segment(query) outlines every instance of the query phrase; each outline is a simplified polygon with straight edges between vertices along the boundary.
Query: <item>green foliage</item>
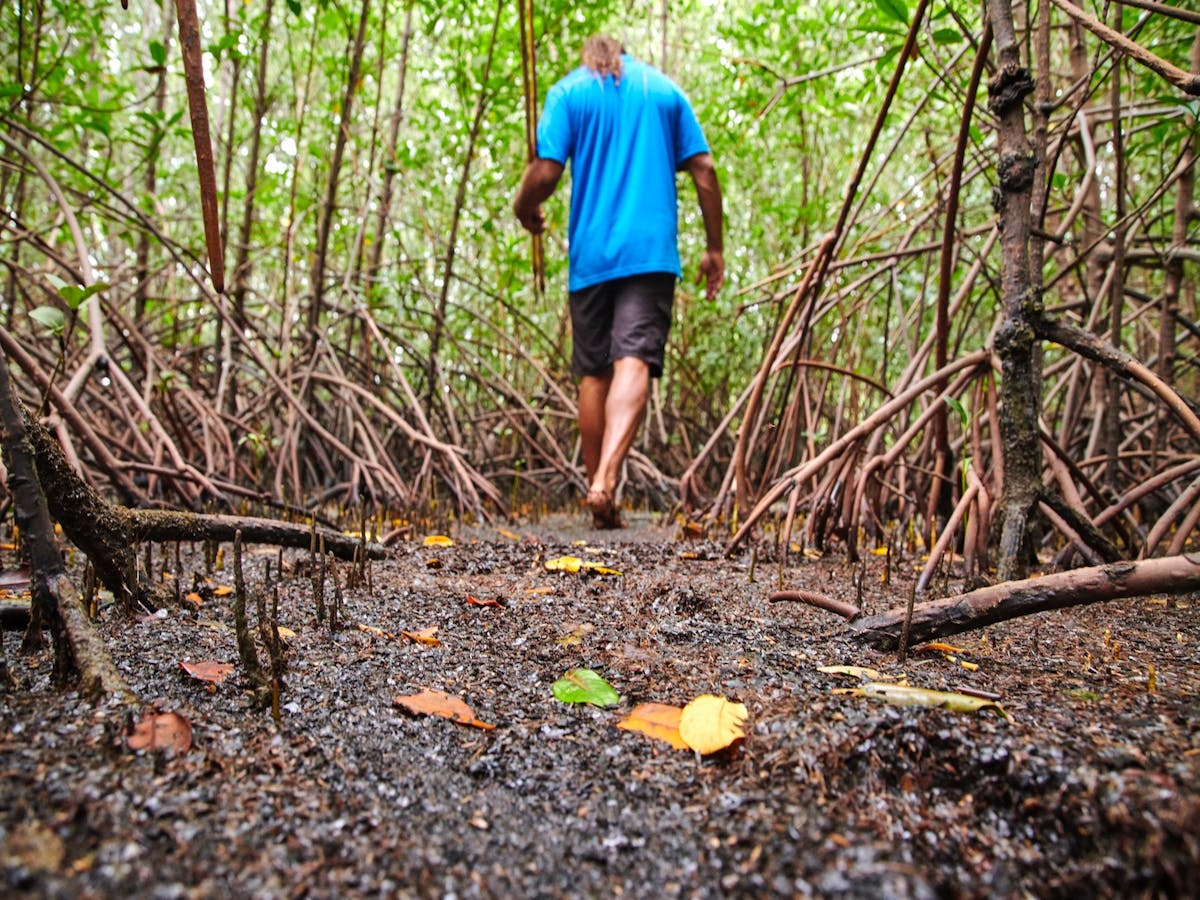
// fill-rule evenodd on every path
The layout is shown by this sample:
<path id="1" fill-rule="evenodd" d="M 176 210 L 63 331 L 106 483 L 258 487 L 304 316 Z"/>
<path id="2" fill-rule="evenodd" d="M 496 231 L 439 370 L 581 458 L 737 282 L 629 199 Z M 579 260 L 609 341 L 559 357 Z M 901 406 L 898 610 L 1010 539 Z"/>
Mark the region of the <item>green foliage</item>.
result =
<path id="1" fill-rule="evenodd" d="M 303 313 L 314 292 L 309 281 L 336 137 L 346 136 L 345 162 L 337 177 L 327 251 L 331 330 L 353 348 L 357 310 L 371 310 L 386 337 L 385 359 L 402 368 L 422 397 L 435 396 L 429 359 L 438 330 L 440 391 L 490 440 L 517 454 L 522 430 L 504 416 L 524 403 L 546 413 L 546 429 L 570 430 L 552 395 L 574 393 L 567 364 L 566 239 L 570 178 L 547 204 L 546 292 L 533 289 L 529 240 L 514 220 L 510 205 L 527 156 L 516 6 L 463 0 L 371 3 L 362 65 L 348 121 L 341 121 L 350 52 L 362 4 L 284 0 L 268 23 L 262 3 L 201 6 L 207 86 L 228 267 L 236 257 L 244 205 L 252 200 L 244 294 L 256 358 L 273 361 L 309 339 Z M 534 4 L 539 106 L 551 84 L 577 66 L 582 40 L 599 30 L 614 33 L 634 55 L 664 67 L 693 100 L 718 164 L 726 205 L 727 288 L 711 302 L 692 283 L 705 240 L 689 179 L 679 176 L 683 268 L 661 397 L 667 450 L 700 447 L 749 381 L 821 237 L 834 225 L 898 58 L 911 11 L 905 0 L 861 4 L 710 0 L 670 2 L 664 55 L 661 0 L 605 0 L 584 4 L 557 1 Z M 162 2 L 147 2 L 135 17 L 109 0 L 55 1 L 0 9 L 0 53 L 6 61 L 0 104 L 48 146 L 32 145 L 75 210 L 98 275 L 115 286 L 104 297 L 132 316 L 132 272 L 142 248 L 147 254 L 142 314 L 162 345 L 196 352 L 196 389 L 216 381 L 218 319 L 192 281 L 206 256 L 177 32 L 165 25 Z M 978 4 L 936 4 L 854 199 L 853 215 L 798 358 L 807 356 L 892 384 L 931 332 L 935 254 L 887 254 L 940 241 L 949 162 L 981 22 Z M 1169 173 L 1186 141 L 1194 138 L 1197 102 L 1172 94 L 1141 67 L 1121 63 L 1137 113 L 1127 138 L 1140 190 Z M 969 171 L 961 194 L 952 287 L 975 261 L 992 217 L 994 126 L 982 94 L 970 126 Z M 61 271 L 76 252 L 54 197 L 30 171 L 13 166 L 0 173 L 0 198 L 55 254 L 33 252 L 11 271 Z M 994 324 L 995 276 L 991 262 L 953 327 L 955 348 L 981 347 Z M 1157 15 L 1146 20 L 1138 38 L 1186 69 L 1191 29 Z M 1048 176 L 1053 209 L 1070 209 L 1084 167 L 1069 141 Z M 61 286 L 59 298 L 75 309 L 99 286 Z M 255 113 L 257 60 L 267 49 L 262 120 Z M 1164 195 L 1144 210 L 1145 221 L 1165 221 L 1172 198 Z M 1054 33 L 1056 70 L 1067 68 L 1066 36 Z M 866 388 L 846 405 L 858 412 L 879 398 Z M 50 307 L 27 311 L 39 327 L 54 327 Z M 1112 177 L 1103 131 L 1097 147 L 1104 179 Z M 392 193 L 382 229 L 376 224 L 385 182 Z M 408 9 L 414 26 L 405 61 L 402 37 Z M 818 436 L 836 430 L 824 417 L 808 430 Z M 249 146 L 261 140 L 257 170 L 250 170 Z M 471 123 L 482 102 L 481 128 L 472 145 Z M 399 123 L 395 147 L 386 143 L 393 114 Z M 1105 69 L 1088 89 L 1102 98 Z M 166 99 L 155 105 L 161 75 Z M 380 269 L 366 271 L 377 249 Z"/>

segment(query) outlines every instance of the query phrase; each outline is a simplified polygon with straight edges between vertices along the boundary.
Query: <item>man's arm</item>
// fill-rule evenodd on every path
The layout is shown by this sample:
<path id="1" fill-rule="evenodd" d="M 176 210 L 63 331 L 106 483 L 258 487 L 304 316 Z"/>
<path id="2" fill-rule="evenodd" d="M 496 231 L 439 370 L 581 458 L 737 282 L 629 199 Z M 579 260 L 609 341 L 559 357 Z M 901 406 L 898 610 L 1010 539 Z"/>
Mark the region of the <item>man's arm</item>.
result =
<path id="1" fill-rule="evenodd" d="M 552 195 L 565 167 L 554 159 L 537 158 L 528 165 L 513 205 L 513 210 L 523 227 L 535 235 L 542 233 L 545 228 L 545 219 L 540 205 Z"/>
<path id="2" fill-rule="evenodd" d="M 697 283 L 706 282 L 706 295 L 710 300 L 714 298 L 724 281 L 723 235 L 723 202 L 714 162 L 710 153 L 699 153 L 687 159 L 685 165 L 694 182 L 705 228 L 706 238 L 706 251 L 701 261 Z"/>

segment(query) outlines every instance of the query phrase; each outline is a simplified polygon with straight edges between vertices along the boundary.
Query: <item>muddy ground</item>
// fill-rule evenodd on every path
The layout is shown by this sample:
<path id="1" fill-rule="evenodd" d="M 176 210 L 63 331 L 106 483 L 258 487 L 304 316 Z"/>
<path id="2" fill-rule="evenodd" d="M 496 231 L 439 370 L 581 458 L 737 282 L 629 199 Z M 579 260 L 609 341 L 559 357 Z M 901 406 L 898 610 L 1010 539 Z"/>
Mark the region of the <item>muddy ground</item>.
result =
<path id="1" fill-rule="evenodd" d="M 238 661 L 230 599 L 205 592 L 201 606 L 133 620 L 110 606 L 98 618 L 121 670 L 146 706 L 186 716 L 194 734 L 188 752 L 129 750 L 121 713 L 51 688 L 49 657 L 21 657 L 9 632 L 4 651 L 18 686 L 0 697 L 0 893 L 74 897 L 511 896 L 1193 896 L 1200 877 L 1200 611 L 1196 598 L 1123 601 L 1028 618 L 959 637 L 957 660 L 936 652 L 913 654 L 903 669 L 914 686 L 994 690 L 1011 717 L 895 707 L 832 692 L 854 683 L 816 668 L 837 663 L 900 672 L 896 657 L 861 647 L 829 613 L 766 601 L 779 582 L 855 601 L 858 570 L 837 556 L 792 558 L 783 572 L 768 556 L 725 559 L 716 544 L 680 542 L 674 527 L 644 516 L 620 533 L 592 533 L 579 518 L 458 534 L 453 548 L 401 544 L 392 559 L 371 565 L 369 586 L 345 592 L 342 630 L 316 625 L 311 581 L 301 560 L 280 583 L 279 624 L 292 629 L 279 720 L 254 706 L 237 671 L 215 688 L 182 673 L 180 661 Z M 622 714 L 646 700 L 679 705 L 706 691 L 746 703 L 746 741 L 706 758 L 615 727 Z M 403 713 L 392 698 L 427 688 L 462 696 L 491 731 Z M 552 682 L 574 667 L 594 668 L 621 693 L 615 710 L 564 704 L 552 696 Z M 891 584 L 883 585 L 884 560 L 872 555 L 862 571 L 863 606 L 873 612 L 904 602 L 919 559 L 893 561 Z M 622 572 L 621 577 L 546 572 L 543 561 L 564 554 L 595 560 Z M 436 626 L 440 647 L 361 630 L 363 624 L 391 634 Z M 259 573 L 276 552 L 263 550 L 247 566 Z M 212 575 L 215 586 L 233 584 L 228 565 Z M 503 606 L 468 605 L 468 595 Z"/>

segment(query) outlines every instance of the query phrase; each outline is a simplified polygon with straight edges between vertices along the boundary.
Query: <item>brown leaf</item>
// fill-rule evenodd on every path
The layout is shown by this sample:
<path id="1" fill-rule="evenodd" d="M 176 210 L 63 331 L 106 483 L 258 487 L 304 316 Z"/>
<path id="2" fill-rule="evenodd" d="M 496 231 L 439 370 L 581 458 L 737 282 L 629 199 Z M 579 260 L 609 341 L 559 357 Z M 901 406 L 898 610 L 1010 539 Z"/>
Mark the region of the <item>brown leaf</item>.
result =
<path id="1" fill-rule="evenodd" d="M 470 605 L 489 607 L 501 607 L 504 605 L 496 599 L 481 599 L 469 594 L 467 594 L 466 603 Z"/>
<path id="2" fill-rule="evenodd" d="M 180 661 L 180 667 L 194 679 L 220 685 L 233 670 L 233 665 L 229 663 L 221 663 L 216 661 L 208 660 L 195 662 Z"/>
<path id="3" fill-rule="evenodd" d="M 438 629 L 436 625 L 415 631 L 401 631 L 401 635 L 415 642 L 425 645 L 435 647 L 440 646 L 440 640 L 435 636 Z"/>
<path id="4" fill-rule="evenodd" d="M 654 703 L 643 703 L 634 708 L 626 718 L 618 722 L 616 727 L 624 730 L 641 732 L 649 736 L 666 742 L 676 749 L 688 749 L 689 745 L 680 734 L 679 725 L 683 710 L 676 706 Z"/>
<path id="5" fill-rule="evenodd" d="M 472 709 L 463 700 L 440 691 L 426 690 L 417 694 L 396 696 L 393 700 L 393 705 L 400 707 L 416 715 L 433 715 L 449 719 L 457 723 L 468 725 L 486 730 L 495 729 L 495 725 L 485 723 L 476 718 Z"/>
<path id="6" fill-rule="evenodd" d="M 189 720 L 173 712 L 159 714 L 147 713 L 140 722 L 135 725 L 133 733 L 127 737 L 127 744 L 131 750 L 172 750 L 182 753 L 190 749 L 192 741 L 192 733 Z"/>

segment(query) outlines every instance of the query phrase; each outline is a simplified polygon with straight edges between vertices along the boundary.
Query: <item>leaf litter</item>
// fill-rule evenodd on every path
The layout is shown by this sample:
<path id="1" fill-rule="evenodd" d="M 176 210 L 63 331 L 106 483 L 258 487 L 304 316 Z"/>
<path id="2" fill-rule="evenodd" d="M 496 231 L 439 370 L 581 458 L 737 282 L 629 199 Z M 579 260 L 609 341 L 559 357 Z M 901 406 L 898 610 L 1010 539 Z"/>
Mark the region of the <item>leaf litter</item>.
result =
<path id="1" fill-rule="evenodd" d="M 767 578 L 770 550 L 759 549 L 757 582 L 748 555 L 725 560 L 718 545 L 692 544 L 705 560 L 681 560 L 673 528 L 633 517 L 630 529 L 602 537 L 561 518 L 523 527 L 537 542 L 462 533 L 434 571 L 420 537 L 372 567 L 372 588 L 345 589 L 341 631 L 316 623 L 308 576 L 280 581 L 280 624 L 291 629 L 278 722 L 240 690 L 201 691 L 179 673 L 179 660 L 237 658 L 228 599 L 132 624 L 111 604 L 97 623 L 141 699 L 189 720 L 194 740 L 188 752 L 130 751 L 124 711 L 53 689 L 48 658 L 18 656 L 10 634 L 5 655 L 18 684 L 0 703 L 5 778 L 0 780 L 0 876 L 7 887 L 36 895 L 281 895 L 300 883 L 312 897 L 360 894 L 566 896 L 615 894 L 913 896 L 1091 892 L 1184 894 L 1197 879 L 1200 808 L 1200 610 L 1191 598 L 1170 607 L 1135 601 L 1067 610 L 956 637 L 953 653 L 981 665 L 969 672 L 935 652 L 909 659 L 908 681 L 928 691 L 1000 693 L 1015 722 L 830 694 L 832 677 L 816 667 L 843 660 L 886 674 L 899 671 L 895 657 L 849 641 L 841 624 L 811 610 L 772 608 L 765 598 L 779 583 L 853 600 L 858 581 L 867 610 L 885 610 L 915 579 L 919 561 L 892 556 L 890 587 L 880 584 L 885 559 L 869 557 L 864 577 L 832 551 L 815 560 L 796 554 Z M 644 704 L 674 705 L 705 694 L 742 701 L 752 713 L 729 749 L 702 757 L 626 732 Z M 63 810 L 48 822 L 64 844 L 61 864 L 34 871 L 6 851 L 22 824 L 46 810 Z M 424 686 L 461 700 L 496 728 L 459 727 L 405 714 L 391 702 Z M 543 560 L 572 555 L 575 535 L 597 547 L 622 578 L 559 578 L 547 593 Z M 566 671 L 601 671 L 620 697 L 616 708 L 560 703 L 549 689 Z M 462 602 L 473 596 L 530 598 L 484 616 Z M 435 627 L 440 649 L 358 630 L 359 623 L 395 636 Z M 177 576 L 188 584 L 203 560 L 188 560 Z M 584 621 L 593 627 L 576 642 L 559 643 Z"/>

